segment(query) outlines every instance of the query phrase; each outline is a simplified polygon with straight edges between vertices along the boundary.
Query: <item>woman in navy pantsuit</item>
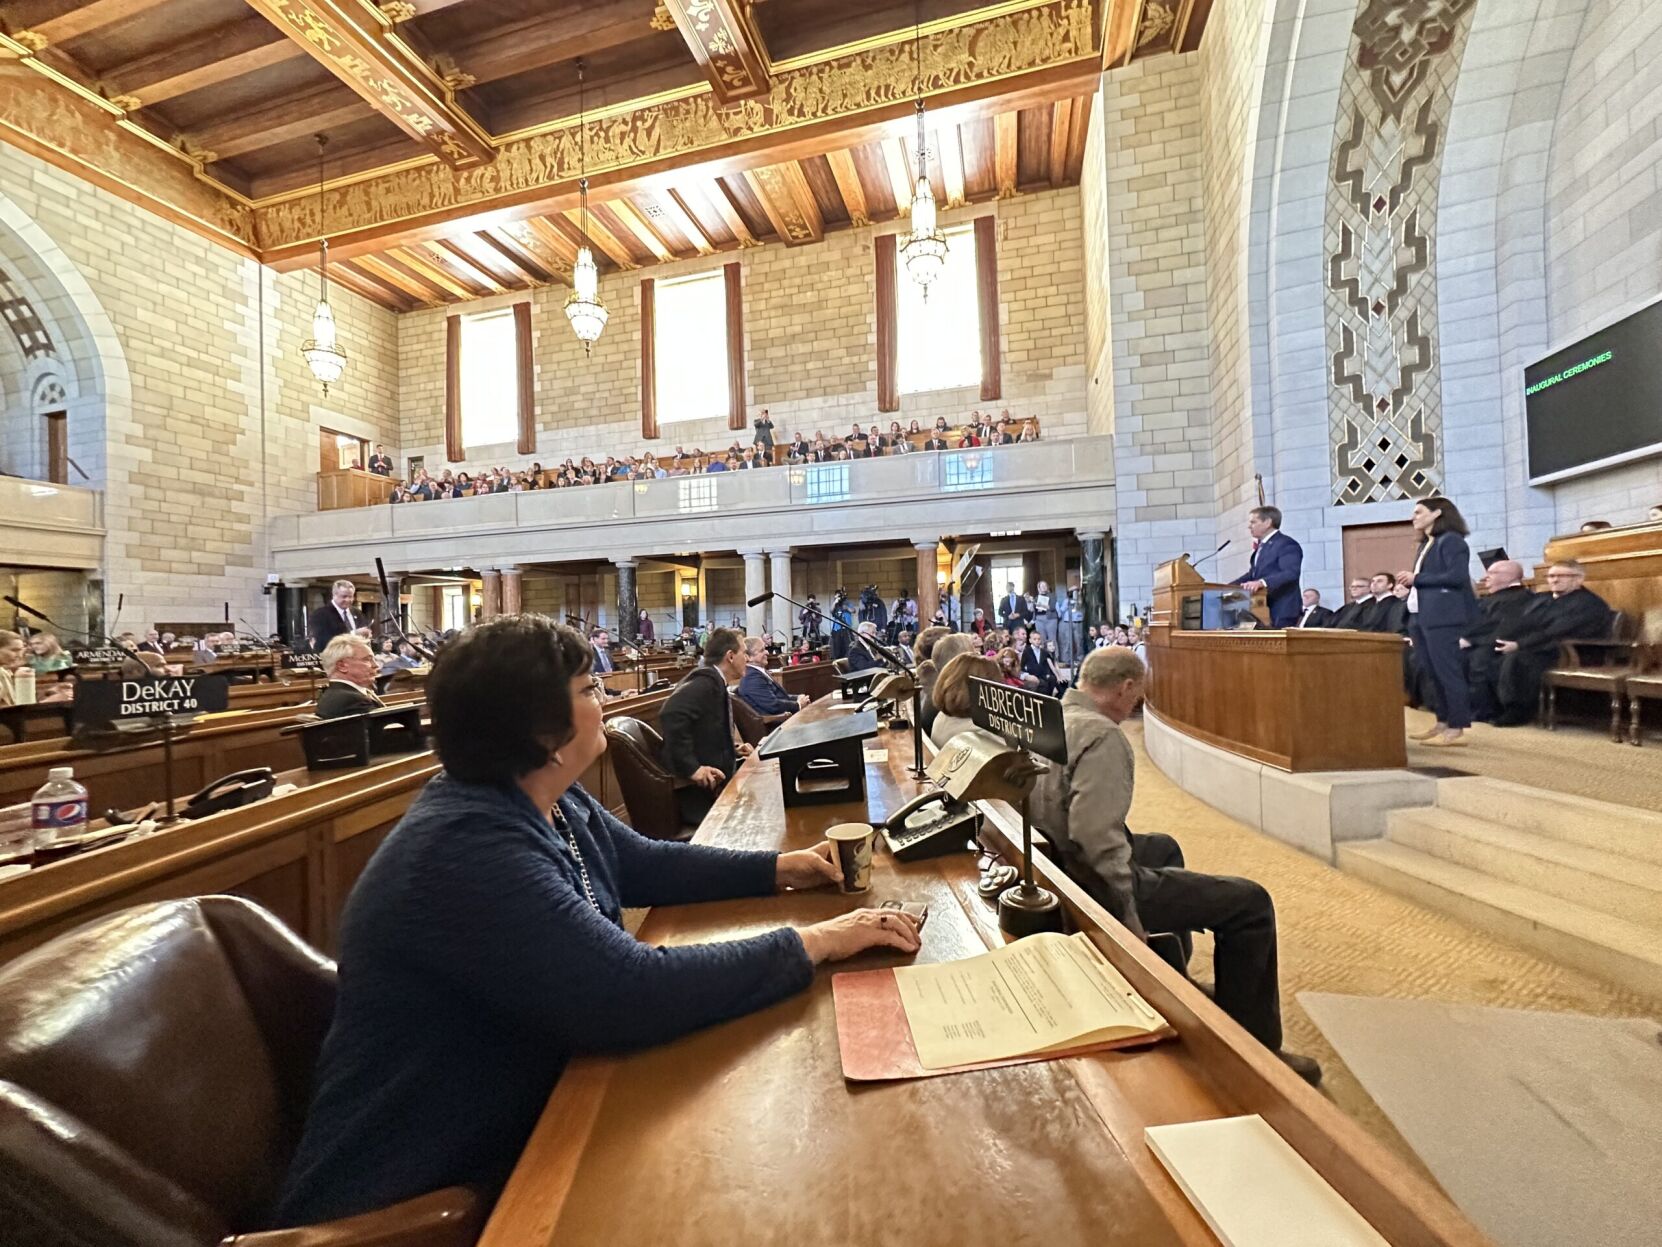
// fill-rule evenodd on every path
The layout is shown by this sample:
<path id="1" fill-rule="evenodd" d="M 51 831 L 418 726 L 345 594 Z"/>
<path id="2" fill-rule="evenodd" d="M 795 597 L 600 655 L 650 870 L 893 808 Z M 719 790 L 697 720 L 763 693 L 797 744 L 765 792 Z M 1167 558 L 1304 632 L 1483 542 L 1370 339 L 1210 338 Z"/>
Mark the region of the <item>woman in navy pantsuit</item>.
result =
<path id="1" fill-rule="evenodd" d="M 1471 725 L 1470 696 L 1460 638 L 1479 613 L 1470 573 L 1470 553 L 1465 537 L 1470 530 L 1453 503 L 1444 497 L 1431 497 L 1416 504 L 1411 523 L 1422 539 L 1413 571 L 1398 574 L 1398 582 L 1409 587 L 1409 636 L 1418 660 L 1436 694 L 1437 723 L 1430 730 L 1414 738 L 1436 747 L 1464 746 L 1463 733 Z"/>

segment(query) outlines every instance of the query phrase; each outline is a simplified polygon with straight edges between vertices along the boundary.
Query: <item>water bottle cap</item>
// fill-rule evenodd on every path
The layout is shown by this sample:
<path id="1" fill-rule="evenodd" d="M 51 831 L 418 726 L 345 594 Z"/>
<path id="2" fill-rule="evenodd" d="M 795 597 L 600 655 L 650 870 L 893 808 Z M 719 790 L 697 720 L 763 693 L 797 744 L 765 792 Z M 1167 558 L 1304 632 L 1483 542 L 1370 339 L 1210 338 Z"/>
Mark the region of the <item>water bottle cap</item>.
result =
<path id="1" fill-rule="evenodd" d="M 69 780 L 73 779 L 73 768 L 68 766 L 50 767 L 48 780 Z"/>

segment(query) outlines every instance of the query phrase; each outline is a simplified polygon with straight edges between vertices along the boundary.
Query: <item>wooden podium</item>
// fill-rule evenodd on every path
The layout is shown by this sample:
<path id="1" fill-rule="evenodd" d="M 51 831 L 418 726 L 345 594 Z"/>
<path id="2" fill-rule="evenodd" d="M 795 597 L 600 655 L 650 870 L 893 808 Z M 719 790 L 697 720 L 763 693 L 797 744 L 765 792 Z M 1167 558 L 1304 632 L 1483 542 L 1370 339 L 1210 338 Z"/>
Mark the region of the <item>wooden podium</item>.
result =
<path id="1" fill-rule="evenodd" d="M 1226 590 L 1238 587 L 1230 584 L 1207 581 L 1197 571 L 1186 554 L 1174 560 L 1158 565 L 1155 570 L 1153 598 L 1149 621 L 1151 626 L 1166 625 L 1176 629 L 1181 627 L 1183 600 L 1209 590 Z M 1267 606 L 1264 595 L 1261 591 L 1252 595 L 1253 611 L 1262 626 L 1268 626 Z"/>

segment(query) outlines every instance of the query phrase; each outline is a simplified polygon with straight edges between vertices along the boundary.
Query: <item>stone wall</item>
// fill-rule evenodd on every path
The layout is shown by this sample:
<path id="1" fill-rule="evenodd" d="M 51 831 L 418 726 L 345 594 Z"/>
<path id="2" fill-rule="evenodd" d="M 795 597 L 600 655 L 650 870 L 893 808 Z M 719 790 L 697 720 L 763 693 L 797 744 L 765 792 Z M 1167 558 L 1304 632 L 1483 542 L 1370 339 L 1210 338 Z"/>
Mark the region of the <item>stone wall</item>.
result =
<path id="1" fill-rule="evenodd" d="M 1193 54 L 1142 61 L 1104 77 L 1100 99 L 1106 153 L 1100 177 L 1085 182 L 1086 212 L 1102 220 L 1106 233 L 1097 260 L 1106 263 L 1108 322 L 1105 328 L 1112 360 L 1112 399 L 1092 401 L 1111 410 L 1115 440 L 1117 596 L 1125 604 L 1149 602 L 1154 566 L 1189 550 L 1198 556 L 1208 548 L 1216 503 L 1209 366 L 1207 251 L 1201 171 L 1201 57 Z"/>
<path id="2" fill-rule="evenodd" d="M 315 274 L 278 275 L 9 146 L 0 145 L 0 244 L 9 250 L 0 263 L 50 282 L 70 349 L 92 364 L 82 370 L 96 390 L 72 416 L 99 430 L 98 445 L 76 452 L 85 429 L 71 429 L 71 451 L 106 493 L 105 597 L 126 594 L 125 624 L 163 617 L 220 616 L 222 601 L 257 623 L 272 621 L 272 599 L 263 597 L 266 517 L 276 511 L 314 507 L 319 428 L 326 425 L 393 443 L 397 361 L 392 314 L 337 288 L 331 298 L 351 360 L 346 378 L 325 400 L 298 355 L 316 297 Z"/>
<path id="3" fill-rule="evenodd" d="M 539 440 L 535 455 L 518 456 L 513 445 L 469 447 L 463 468 L 557 462 L 572 457 L 672 452 L 677 445 L 709 449 L 751 439 L 749 430 L 730 432 L 724 419 L 663 424 L 659 441 L 649 444 L 640 439 L 639 282 L 645 275 L 661 280 L 737 262 L 742 265 L 748 396 L 751 413 L 767 406 L 782 438 L 799 429 L 845 432 L 851 422 L 919 421 L 926 426 L 940 413 L 954 420 L 983 405 L 973 387 L 902 397 L 902 411 L 891 416 L 877 414 L 872 237 L 899 227 L 836 231 L 820 244 L 797 248 L 770 246 L 605 276 L 600 285 L 611 319 L 587 360 L 563 317 L 564 287 L 531 294 Z M 987 214 L 997 215 L 1004 398 L 992 406 L 1038 417 L 1048 435 L 1083 434 L 1086 424 L 1083 240 L 1079 190 L 1071 187 L 941 214 L 947 227 Z M 444 317 L 512 303 L 512 295 L 450 308 L 411 313 L 398 317 L 400 448 L 443 467 Z"/>

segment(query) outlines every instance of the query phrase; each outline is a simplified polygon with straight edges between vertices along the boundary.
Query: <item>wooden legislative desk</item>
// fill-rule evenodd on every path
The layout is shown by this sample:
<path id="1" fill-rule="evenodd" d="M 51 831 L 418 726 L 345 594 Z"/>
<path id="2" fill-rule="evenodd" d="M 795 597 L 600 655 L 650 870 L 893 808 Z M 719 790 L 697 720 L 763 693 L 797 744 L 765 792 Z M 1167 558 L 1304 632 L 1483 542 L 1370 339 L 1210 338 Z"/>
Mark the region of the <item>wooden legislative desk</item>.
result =
<path id="1" fill-rule="evenodd" d="M 1397 1247 L 1477 1247 L 1487 1241 L 1440 1194 L 1266 1052 L 1065 879 L 1054 883 L 1077 922 L 1181 1035 L 1150 1050 L 1052 1061 L 883 1085 L 851 1087 L 841 1078 L 830 975 L 898 962 L 878 952 L 818 970 L 810 990 L 759 1013 L 632 1055 L 574 1060 L 558 1084 L 481 1239 L 481 1247 L 671 1243 L 681 1247 L 766 1243 L 821 1247 L 873 1244 L 1132 1247 L 1215 1244 L 1216 1240 L 1144 1144 L 1143 1126 L 1259 1111 Z M 977 895 L 973 854 L 896 864 L 881 847 L 870 894 L 850 897 L 829 891 L 654 909 L 639 932 L 645 942 L 662 945 L 743 937 L 783 923 L 806 924 L 887 899 L 926 901 L 931 908 L 918 961 L 949 961 L 982 951 L 1001 940 L 992 906 Z M 912 794 L 910 733 L 884 733 L 888 762 L 867 765 L 868 803 L 783 809 L 776 762 L 747 761 L 699 830 L 699 843 L 783 851 L 811 846 L 835 822 L 881 818 Z M 1005 845 L 1016 818 L 997 805 L 988 838 Z M 820 701 L 806 715 L 831 714 Z"/>
<path id="2" fill-rule="evenodd" d="M 75 748 L 69 738 L 59 736 L 0 747 L 0 806 L 26 801 L 44 781 L 51 766 L 72 766 L 76 779 L 88 788 L 90 809 L 95 816 L 111 806 L 129 809 L 163 797 L 162 745 L 159 737 L 102 751 Z M 175 787 L 187 797 L 223 774 L 265 765 L 279 771 L 302 767 L 304 760 L 299 736 L 281 734 L 311 711 L 309 704 L 214 714 L 174 739 Z M 389 695 L 388 704 L 403 704 L 422 697 L 417 693 Z"/>
<path id="3" fill-rule="evenodd" d="M 1584 564 L 1587 588 L 1605 600 L 1612 608 L 1642 619 L 1648 611 L 1662 609 L 1662 522 L 1651 522 L 1585 533 L 1561 535 L 1546 543 L 1544 562 L 1571 557 Z M 1536 584 L 1545 587 L 1545 564 L 1535 574 Z"/>
<path id="4" fill-rule="evenodd" d="M 196 821 L 184 822 L 143 839 L 96 849 L 0 881 L 0 963 L 93 918 L 141 903 L 215 893 L 242 895 L 267 907 L 309 943 L 329 954 L 334 951 L 338 918 L 350 888 L 376 848 L 439 766 L 434 753 L 425 750 L 392 757 L 363 768 L 314 772 L 256 758 L 245 765 L 272 765 L 282 782 L 299 784 L 300 791 Z M 622 795 L 605 754 L 581 781 L 607 807 L 625 818 Z M 666 693 L 609 702 L 604 715 L 630 714 L 655 727 Z"/>
<path id="5" fill-rule="evenodd" d="M 345 469 L 331 472 L 317 473 L 318 511 L 377 505 L 389 501 L 396 484 L 392 479 L 360 469 Z"/>
<path id="6" fill-rule="evenodd" d="M 1326 629 L 1242 632 L 1184 631 L 1162 623 L 1149 628 L 1147 703 L 1166 724 L 1200 740 L 1246 758 L 1292 772 L 1401 768 L 1406 765 L 1401 636 Z"/>

